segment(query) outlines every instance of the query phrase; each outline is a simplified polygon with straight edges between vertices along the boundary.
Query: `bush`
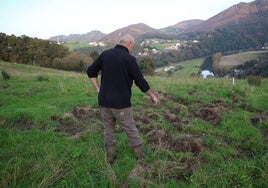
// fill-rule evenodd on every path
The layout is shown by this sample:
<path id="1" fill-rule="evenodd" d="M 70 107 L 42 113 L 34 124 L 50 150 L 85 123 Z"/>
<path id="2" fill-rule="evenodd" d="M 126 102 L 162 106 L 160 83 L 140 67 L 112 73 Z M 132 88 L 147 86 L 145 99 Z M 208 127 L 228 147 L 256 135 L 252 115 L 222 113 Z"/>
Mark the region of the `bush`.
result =
<path id="1" fill-rule="evenodd" d="M 41 81 L 39 82 L 44 81 L 49 81 L 49 77 L 46 75 L 38 75 L 37 77 L 37 81 Z"/>
<path id="2" fill-rule="evenodd" d="M 12 77 L 4 70 L 2 70 L 2 76 L 4 80 L 8 80 Z"/>
<path id="3" fill-rule="evenodd" d="M 261 84 L 261 77 L 257 76 L 248 76 L 247 78 L 247 82 L 249 85 L 256 86 L 260 86 Z"/>
<path id="4" fill-rule="evenodd" d="M 143 57 L 140 61 L 139 65 L 141 70 L 143 74 L 148 75 L 153 75 L 155 70 L 155 64 L 153 60 L 149 57 Z"/>
<path id="5" fill-rule="evenodd" d="M 83 54 L 74 53 L 74 52 L 69 55 L 63 58 L 55 58 L 53 62 L 53 66 L 51 67 L 58 69 L 69 71 L 76 71 L 81 72 L 86 71 L 87 67 L 91 64 L 92 64 L 93 60 L 91 57 Z"/>

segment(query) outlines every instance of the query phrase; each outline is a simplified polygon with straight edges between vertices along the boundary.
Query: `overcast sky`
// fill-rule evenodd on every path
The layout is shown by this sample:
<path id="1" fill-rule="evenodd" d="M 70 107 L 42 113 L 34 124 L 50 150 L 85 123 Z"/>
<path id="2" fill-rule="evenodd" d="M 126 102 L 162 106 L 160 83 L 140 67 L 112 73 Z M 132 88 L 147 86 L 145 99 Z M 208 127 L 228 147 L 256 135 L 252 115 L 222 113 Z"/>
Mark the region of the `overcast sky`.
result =
<path id="1" fill-rule="evenodd" d="M 173 25 L 185 20 L 194 19 L 201 19 L 205 20 L 240 2 L 251 2 L 254 0 L 0 0 L 0 32 L 10 35 L 13 34 L 17 36 L 25 35 L 31 37 L 35 37 L 43 39 L 58 35 L 81 34 L 87 33 L 93 30 L 98 30 L 107 34 L 121 28 L 132 24 L 143 23 L 153 28 L 158 29 Z"/>

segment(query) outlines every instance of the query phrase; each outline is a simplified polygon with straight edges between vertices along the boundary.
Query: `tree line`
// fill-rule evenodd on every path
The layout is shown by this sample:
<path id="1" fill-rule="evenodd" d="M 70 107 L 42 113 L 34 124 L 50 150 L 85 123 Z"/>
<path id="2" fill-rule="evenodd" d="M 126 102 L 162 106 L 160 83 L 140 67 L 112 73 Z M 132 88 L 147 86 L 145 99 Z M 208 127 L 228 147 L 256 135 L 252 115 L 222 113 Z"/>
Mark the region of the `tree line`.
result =
<path id="1" fill-rule="evenodd" d="M 33 38 L 23 35 L 19 37 L 13 35 L 9 36 L 3 33 L 0 33 L 0 60 L 10 62 L 32 65 L 35 65 L 43 67 L 53 68 L 71 71 L 84 71 L 88 65 L 92 64 L 92 58 L 88 55 L 81 54 L 73 52 L 70 52 L 68 48 L 62 45 L 57 44 L 57 42 L 35 38 Z"/>

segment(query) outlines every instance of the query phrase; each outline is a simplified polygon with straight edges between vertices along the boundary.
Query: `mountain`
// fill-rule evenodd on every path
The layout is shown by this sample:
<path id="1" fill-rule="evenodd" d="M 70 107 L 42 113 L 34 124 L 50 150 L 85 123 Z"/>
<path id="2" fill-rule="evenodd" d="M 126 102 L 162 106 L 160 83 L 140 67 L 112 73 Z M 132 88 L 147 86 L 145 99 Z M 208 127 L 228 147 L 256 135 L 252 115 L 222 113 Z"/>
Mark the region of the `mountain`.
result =
<path id="1" fill-rule="evenodd" d="M 180 38 L 186 40 L 190 38 L 192 39 L 200 37 L 200 33 L 205 33 L 210 32 L 221 29 L 229 30 L 235 33 L 240 33 L 254 39 L 257 35 L 259 39 L 263 37 L 261 43 L 267 43 L 268 29 L 268 0 L 256 0 L 249 3 L 241 3 L 234 5 L 227 9 L 212 17 L 207 20 L 202 20 L 198 19 L 188 20 L 180 22 L 174 25 L 159 29 L 155 29 L 145 24 L 141 23 L 130 25 L 116 30 L 111 33 L 107 34 L 102 33 L 99 31 L 92 31 L 86 34 L 74 34 L 67 36 L 62 35 L 49 38 L 51 40 L 58 41 L 58 40 L 66 42 L 79 42 L 102 41 L 112 44 L 116 43 L 121 35 L 125 33 L 129 33 L 133 35 L 137 40 L 141 40 L 145 38 L 158 38 L 167 39 Z"/>
<path id="2" fill-rule="evenodd" d="M 227 9 L 212 17 L 205 21 L 196 19 L 194 20 L 189 20 L 181 22 L 172 26 L 169 26 L 165 28 L 160 29 L 161 31 L 166 32 L 170 34 L 179 34 L 193 32 L 208 32 L 216 29 L 221 28 L 227 27 L 233 25 L 238 25 L 242 23 L 257 23 L 260 21 L 264 21 L 268 22 L 267 14 L 268 10 L 268 0 L 258 0 L 248 3 L 244 3 L 242 2 L 238 4 L 234 5 Z"/>
<path id="3" fill-rule="evenodd" d="M 203 22 L 205 21 L 203 20 L 197 19 L 193 19 L 191 20 L 187 20 L 183 21 L 171 26 L 169 26 L 165 28 L 159 29 L 161 31 L 172 35 L 175 34 L 181 33 L 187 30 L 191 30 L 190 29 L 199 25 Z"/>
<path id="4" fill-rule="evenodd" d="M 99 40 L 106 36 L 107 35 L 99 31 L 95 30 L 85 34 L 71 34 L 68 36 L 62 35 L 56 36 L 49 38 L 49 40 L 61 42 L 74 43 L 92 42 L 93 41 Z"/>
<path id="5" fill-rule="evenodd" d="M 113 44 L 117 42 L 118 42 L 119 38 L 122 34 L 128 33 L 132 35 L 133 37 L 137 39 L 141 36 L 147 33 L 157 33 L 158 31 L 158 30 L 151 27 L 147 25 L 142 23 L 138 23 L 138 24 L 129 25 L 129 26 L 119 29 L 107 35 L 103 38 L 101 40 L 106 42 L 109 43 Z"/>
<path id="6" fill-rule="evenodd" d="M 212 17 L 196 26 L 192 27 L 192 31 L 208 31 L 233 25 L 237 25 L 242 22 L 258 22 L 261 17 L 256 15 L 262 15 L 266 13 L 267 15 L 268 7 L 268 0 L 257 0 L 250 3 L 244 3 L 242 2 L 227 9 Z M 266 22 L 268 22 L 267 16 L 266 18 L 265 16 Z"/>

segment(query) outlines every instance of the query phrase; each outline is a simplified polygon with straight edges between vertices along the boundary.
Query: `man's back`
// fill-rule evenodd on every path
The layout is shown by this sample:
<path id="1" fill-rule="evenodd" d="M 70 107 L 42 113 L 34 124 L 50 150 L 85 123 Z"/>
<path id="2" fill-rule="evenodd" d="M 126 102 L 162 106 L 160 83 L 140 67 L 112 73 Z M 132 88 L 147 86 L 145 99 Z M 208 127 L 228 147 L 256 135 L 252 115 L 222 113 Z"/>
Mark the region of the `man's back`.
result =
<path id="1" fill-rule="evenodd" d="M 131 88 L 134 80 L 138 87 L 143 91 L 149 90 L 149 85 L 143 77 L 136 62 L 136 58 L 129 53 L 127 48 L 120 45 L 116 45 L 115 48 L 104 51 L 93 64 L 89 67 L 87 72 L 89 77 L 94 75 L 101 70 L 101 84 L 99 94 L 99 104 L 106 107 L 113 108 L 122 108 L 131 107 Z"/>

